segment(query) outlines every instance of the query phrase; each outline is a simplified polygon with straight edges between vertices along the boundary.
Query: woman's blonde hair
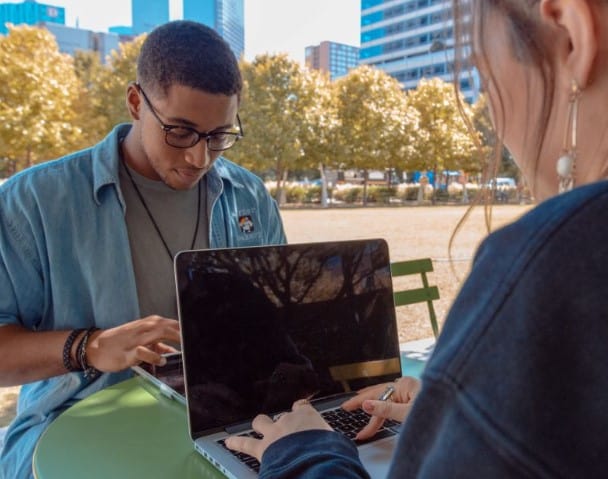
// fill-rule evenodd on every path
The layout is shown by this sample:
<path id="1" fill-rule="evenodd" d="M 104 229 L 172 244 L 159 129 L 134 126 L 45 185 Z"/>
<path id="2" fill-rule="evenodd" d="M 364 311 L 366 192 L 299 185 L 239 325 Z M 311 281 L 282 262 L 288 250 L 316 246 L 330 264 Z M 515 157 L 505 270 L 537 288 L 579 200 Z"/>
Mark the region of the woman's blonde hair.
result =
<path id="1" fill-rule="evenodd" d="M 551 56 L 545 54 L 547 46 L 547 36 L 543 30 L 539 16 L 539 0 L 452 0 L 452 12 L 454 27 L 454 87 L 458 91 L 460 87 L 460 79 L 463 75 L 470 74 L 469 70 L 478 62 L 488 65 L 484 39 L 493 33 L 486 30 L 491 15 L 498 15 L 505 21 L 509 44 L 515 58 L 529 67 L 530 75 L 535 75 L 542 80 L 543 87 L 542 108 L 537 117 L 529 119 L 528 131 L 534 131 L 530 136 L 535 139 L 529 158 L 533 159 L 528 167 L 536 177 L 540 156 L 553 106 L 552 101 L 555 89 L 554 66 L 550 60 Z M 491 179 L 497 176 L 504 146 L 503 131 L 494 131 L 494 137 L 491 142 L 493 147 L 491 155 L 484 154 L 480 144 L 477 150 L 484 167 L 482 174 L 482 184 L 487 185 Z M 486 227 L 489 233 L 491 229 L 491 211 L 492 192 L 485 188 L 484 192 L 478 196 L 456 227 L 450 241 L 450 252 L 455 237 L 475 206 L 484 205 Z M 495 88 L 496 95 L 487 99 L 494 114 L 504 115 L 504 100 Z M 489 83 L 497 84 L 493 71 L 487 71 L 481 76 L 481 92 L 486 91 Z M 461 95 L 456 95 L 462 113 Z M 470 121 L 467 121 L 473 135 L 477 138 Z M 500 118 L 499 124 L 504 125 L 504 118 Z"/>

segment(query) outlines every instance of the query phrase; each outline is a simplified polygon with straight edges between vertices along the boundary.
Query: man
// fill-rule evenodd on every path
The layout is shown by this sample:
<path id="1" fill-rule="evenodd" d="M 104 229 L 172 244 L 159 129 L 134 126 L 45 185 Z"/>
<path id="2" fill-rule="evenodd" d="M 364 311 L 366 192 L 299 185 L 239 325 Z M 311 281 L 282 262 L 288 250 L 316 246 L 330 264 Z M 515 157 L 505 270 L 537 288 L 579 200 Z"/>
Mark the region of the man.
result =
<path id="1" fill-rule="evenodd" d="M 154 30 L 144 42 L 137 64 L 137 81 L 127 87 L 126 101 L 133 124 L 117 126 L 101 143 L 89 149 L 30 169 L 8 180 L 0 190 L 0 386 L 22 384 L 17 416 L 8 431 L 0 458 L 0 478 L 30 478 L 32 453 L 40 434 L 61 411 L 88 395 L 129 376 L 129 367 L 140 362 L 163 364 L 162 353 L 173 350 L 167 343 L 179 342 L 172 257 L 183 249 L 283 243 L 285 238 L 277 206 L 258 177 L 219 156 L 243 135 L 237 112 L 242 83 L 236 59 L 227 45 L 213 30 L 191 21 L 170 22 Z"/>

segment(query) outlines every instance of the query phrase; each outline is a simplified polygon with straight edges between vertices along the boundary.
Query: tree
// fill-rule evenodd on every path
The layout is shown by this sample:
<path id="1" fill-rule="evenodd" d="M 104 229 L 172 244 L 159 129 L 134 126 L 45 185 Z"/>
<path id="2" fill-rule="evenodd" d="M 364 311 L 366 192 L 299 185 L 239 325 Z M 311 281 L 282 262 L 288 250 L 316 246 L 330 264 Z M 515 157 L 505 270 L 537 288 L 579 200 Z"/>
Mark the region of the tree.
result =
<path id="1" fill-rule="evenodd" d="M 329 166 L 337 170 L 342 161 L 339 155 L 340 147 L 337 137 L 339 130 L 336 103 L 328 73 L 317 70 L 309 70 L 304 80 L 309 83 L 309 87 L 315 91 L 315 103 L 307 110 L 304 127 L 301 133 L 301 140 L 303 155 L 302 167 L 312 170 L 318 169 L 321 177 L 321 205 L 324 207 L 328 206 L 328 194 L 329 188 L 326 171 Z"/>
<path id="2" fill-rule="evenodd" d="M 303 77 L 304 88 L 308 93 L 313 92 L 314 100 L 304 112 L 304 120 L 300 134 L 301 144 L 305 160 L 302 166 L 315 170 L 320 165 L 330 165 L 338 163 L 336 137 L 339 125 L 337 115 L 336 104 L 328 74 L 317 70 L 308 70 Z"/>
<path id="3" fill-rule="evenodd" d="M 9 34 L 0 37 L 0 156 L 4 163 L 5 174 L 10 174 L 39 162 L 63 155 L 82 145 L 82 129 L 78 126 L 76 109 L 81 88 L 81 84 L 75 73 L 72 57 L 59 52 L 54 36 L 45 29 L 28 26 L 9 26 Z"/>
<path id="4" fill-rule="evenodd" d="M 106 118 L 99 110 L 99 105 L 103 104 L 102 100 L 96 97 L 96 89 L 97 83 L 102 76 L 105 67 L 102 63 L 97 52 L 79 50 L 74 53 L 74 70 L 81 84 L 81 92 L 78 100 L 76 109 L 78 113 L 77 123 L 82 130 L 82 147 L 86 147 L 94 144 L 101 140 L 107 131 L 108 127 Z"/>
<path id="5" fill-rule="evenodd" d="M 483 157 L 489 160 L 480 163 L 480 171 L 484 172 L 483 182 L 486 183 L 492 178 L 498 176 L 505 176 L 515 178 L 519 178 L 520 172 L 511 155 L 504 145 L 499 154 L 500 161 L 492 161 L 495 145 L 496 147 L 496 136 L 492 125 L 486 94 L 481 94 L 472 109 L 473 115 L 472 123 L 474 127 L 479 133 Z"/>
<path id="6" fill-rule="evenodd" d="M 99 119 L 99 139 L 107 134 L 107 132 L 117 124 L 131 121 L 126 106 L 126 90 L 129 82 L 136 80 L 136 69 L 137 59 L 146 34 L 136 37 L 132 42 L 121 43 L 118 50 L 113 50 L 106 65 L 101 68 L 98 78 L 91 83 L 91 99 L 95 117 Z"/>
<path id="7" fill-rule="evenodd" d="M 408 161 L 410 170 L 432 170 L 435 174 L 439 171 L 448 170 L 461 170 L 467 172 L 474 172 L 479 171 L 479 161 L 474 157 L 475 141 L 462 114 L 472 117 L 470 106 L 461 97 L 460 102 L 463 107 L 463 113 L 459 110 L 453 86 L 438 78 L 421 79 L 417 88 L 408 92 L 407 100 L 409 106 L 417 110 L 419 115 L 419 127 L 416 134 L 416 148 L 409 150 Z"/>
<path id="8" fill-rule="evenodd" d="M 409 138 L 418 121 L 416 112 L 408 109 L 405 96 L 398 82 L 383 71 L 369 66 L 360 66 L 335 82 L 334 87 L 339 122 L 337 140 L 340 146 L 342 159 L 345 167 L 364 171 L 364 205 L 366 201 L 368 170 L 391 168 L 401 163 L 410 142 Z"/>
<path id="9" fill-rule="evenodd" d="M 252 63 L 241 61 L 244 84 L 240 113 L 246 137 L 230 151 L 229 157 L 246 167 L 258 172 L 272 171 L 277 181 L 276 199 L 282 203 L 282 185 L 290 171 L 299 168 L 304 157 L 302 139 L 309 127 L 307 122 L 315 105 L 316 98 L 315 83 L 307 79 L 305 73 L 297 62 L 288 59 L 284 53 L 280 55 L 263 55 L 256 57 Z"/>

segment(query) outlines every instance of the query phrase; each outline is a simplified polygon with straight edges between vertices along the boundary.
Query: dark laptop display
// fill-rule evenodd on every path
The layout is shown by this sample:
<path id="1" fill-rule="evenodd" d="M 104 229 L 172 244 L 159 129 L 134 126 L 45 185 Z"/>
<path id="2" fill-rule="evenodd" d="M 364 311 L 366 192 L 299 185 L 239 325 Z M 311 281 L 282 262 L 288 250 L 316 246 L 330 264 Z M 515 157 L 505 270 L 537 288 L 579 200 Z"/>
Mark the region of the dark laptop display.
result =
<path id="1" fill-rule="evenodd" d="M 270 414 L 289 409 L 294 401 L 302 397 L 324 398 L 400 376 L 399 353 L 387 246 L 383 239 L 251 248 L 207 250 L 183 252 L 175 259 L 184 355 L 187 359 L 185 370 L 190 426 L 194 437 L 237 423 L 250 420 L 258 413 Z"/>

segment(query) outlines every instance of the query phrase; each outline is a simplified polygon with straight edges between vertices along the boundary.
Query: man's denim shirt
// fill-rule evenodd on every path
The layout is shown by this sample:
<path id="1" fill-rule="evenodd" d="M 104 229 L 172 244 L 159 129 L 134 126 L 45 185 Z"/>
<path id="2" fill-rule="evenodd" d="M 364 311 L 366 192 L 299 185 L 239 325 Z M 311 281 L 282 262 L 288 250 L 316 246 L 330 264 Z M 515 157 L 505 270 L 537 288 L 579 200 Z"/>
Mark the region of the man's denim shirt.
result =
<path id="1" fill-rule="evenodd" d="M 9 179 L 0 189 L 0 325 L 17 324 L 33 331 L 66 330 L 91 327 L 111 328 L 139 318 L 136 287 L 125 219 L 125 205 L 119 185 L 118 140 L 127 134 L 131 125 L 119 125 L 100 143 L 94 147 L 29 169 Z M 206 176 L 211 208 L 209 235 L 210 247 L 243 246 L 285 243 L 285 236 L 277 206 L 258 177 L 223 158 L 219 158 Z M 130 375 L 129 371 L 104 375 L 92 382 L 86 381 L 81 373 L 70 373 L 24 385 L 19 398 L 17 416 L 8 431 L 0 458 L 0 478 L 11 479 L 31 477 L 31 456 L 39 436 L 58 414 L 79 400 Z"/>

